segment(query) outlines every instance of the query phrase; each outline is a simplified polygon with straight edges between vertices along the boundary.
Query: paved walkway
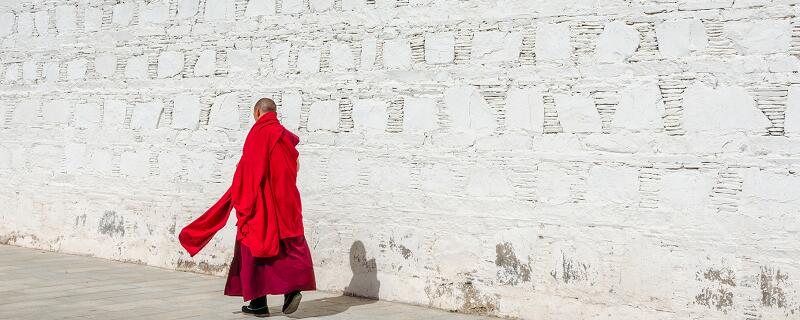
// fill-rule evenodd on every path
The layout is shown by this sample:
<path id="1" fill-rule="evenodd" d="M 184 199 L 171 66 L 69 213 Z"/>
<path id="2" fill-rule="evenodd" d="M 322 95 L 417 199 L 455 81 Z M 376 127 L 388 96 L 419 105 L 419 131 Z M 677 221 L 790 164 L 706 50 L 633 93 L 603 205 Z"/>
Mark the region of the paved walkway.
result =
<path id="1" fill-rule="evenodd" d="M 174 271 L 101 259 L 0 245 L 0 319 L 170 319 L 240 319 L 255 318 L 240 312 L 242 301 L 240 297 L 227 297 L 222 294 L 224 279 L 219 277 Z M 482 317 L 471 316 L 407 305 L 342 296 L 323 292 L 306 292 L 299 311 L 289 316 L 281 314 L 279 305 L 283 297 L 268 298 L 274 319 L 427 319 L 487 319 Z"/>

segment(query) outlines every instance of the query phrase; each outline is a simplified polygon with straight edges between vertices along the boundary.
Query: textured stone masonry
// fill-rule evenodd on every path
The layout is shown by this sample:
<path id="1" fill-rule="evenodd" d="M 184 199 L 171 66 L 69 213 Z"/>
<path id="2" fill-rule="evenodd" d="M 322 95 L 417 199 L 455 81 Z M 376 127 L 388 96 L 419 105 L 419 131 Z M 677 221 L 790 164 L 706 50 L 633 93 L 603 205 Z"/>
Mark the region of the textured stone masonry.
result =
<path id="1" fill-rule="evenodd" d="M 227 188 L 251 120 L 251 107 L 259 97 L 273 97 L 284 125 L 301 136 L 299 184 L 303 198 L 306 232 L 313 252 L 320 289 L 337 291 L 352 286 L 363 295 L 463 312 L 537 319 L 791 319 L 800 314 L 800 245 L 795 241 L 800 230 L 800 39 L 800 1 L 666 0 L 662 1 L 400 0 L 28 0 L 0 2 L 0 200 L 0 242 L 223 275 L 232 255 L 234 228 L 228 227 L 199 255 L 191 259 L 176 243 L 178 230 L 206 209 Z M 372 283 L 351 283 L 350 268 L 378 275 Z"/>

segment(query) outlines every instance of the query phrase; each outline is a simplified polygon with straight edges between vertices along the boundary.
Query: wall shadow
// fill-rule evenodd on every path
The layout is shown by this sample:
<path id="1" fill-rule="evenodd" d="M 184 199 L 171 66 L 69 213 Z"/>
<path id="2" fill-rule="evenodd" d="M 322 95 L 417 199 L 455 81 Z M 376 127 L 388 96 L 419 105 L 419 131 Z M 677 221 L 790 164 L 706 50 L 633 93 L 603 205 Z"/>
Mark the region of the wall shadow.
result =
<path id="1" fill-rule="evenodd" d="M 306 301 L 302 302 L 298 311 L 287 316 L 291 318 L 298 319 L 327 316 L 338 314 L 344 312 L 350 308 L 356 306 L 371 304 L 376 302 L 379 296 L 380 286 L 380 282 L 377 278 L 377 265 L 374 258 L 368 260 L 364 243 L 360 241 L 356 241 L 351 245 L 349 261 L 352 273 L 352 277 L 348 286 L 344 288 L 342 296 Z"/>
<path id="2" fill-rule="evenodd" d="M 360 241 L 356 241 L 351 245 L 350 252 L 350 265 L 353 275 L 349 284 L 344 290 L 344 295 L 372 299 L 379 299 L 380 282 L 377 278 L 377 265 L 374 258 L 370 259 L 367 258 L 366 250 L 364 244 Z"/>

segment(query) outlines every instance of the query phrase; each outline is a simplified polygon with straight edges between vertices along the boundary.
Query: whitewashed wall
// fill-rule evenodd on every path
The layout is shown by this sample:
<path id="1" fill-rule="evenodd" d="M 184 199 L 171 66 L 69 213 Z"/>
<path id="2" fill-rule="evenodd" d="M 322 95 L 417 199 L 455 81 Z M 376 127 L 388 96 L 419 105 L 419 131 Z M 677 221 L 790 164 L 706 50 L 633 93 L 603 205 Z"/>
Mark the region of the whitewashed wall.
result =
<path id="1" fill-rule="evenodd" d="M 320 288 L 466 312 L 540 319 L 800 319 L 800 47 L 800 0 L 584 0 L 576 1 L 492 0 L 172 0 L 22 1 L 0 0 L 0 202 L 0 242 L 224 275 L 234 247 L 231 226 L 199 256 L 190 259 L 176 243 L 176 231 L 211 205 L 228 186 L 256 99 L 265 96 L 278 100 L 282 122 L 301 136 L 301 180 L 307 236 L 313 249 Z"/>

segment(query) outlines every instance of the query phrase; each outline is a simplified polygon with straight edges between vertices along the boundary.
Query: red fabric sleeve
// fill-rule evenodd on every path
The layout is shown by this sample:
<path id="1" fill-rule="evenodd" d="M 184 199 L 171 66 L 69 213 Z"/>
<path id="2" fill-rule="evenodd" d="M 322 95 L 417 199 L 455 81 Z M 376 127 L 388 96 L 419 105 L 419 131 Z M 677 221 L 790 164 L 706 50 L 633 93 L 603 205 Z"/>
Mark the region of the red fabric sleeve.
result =
<path id="1" fill-rule="evenodd" d="M 230 189 L 210 208 L 206 212 L 191 223 L 182 229 L 179 235 L 179 241 L 191 256 L 195 255 L 212 239 L 214 235 L 226 225 L 228 219 L 232 208 L 231 197 L 231 191 Z"/>

